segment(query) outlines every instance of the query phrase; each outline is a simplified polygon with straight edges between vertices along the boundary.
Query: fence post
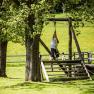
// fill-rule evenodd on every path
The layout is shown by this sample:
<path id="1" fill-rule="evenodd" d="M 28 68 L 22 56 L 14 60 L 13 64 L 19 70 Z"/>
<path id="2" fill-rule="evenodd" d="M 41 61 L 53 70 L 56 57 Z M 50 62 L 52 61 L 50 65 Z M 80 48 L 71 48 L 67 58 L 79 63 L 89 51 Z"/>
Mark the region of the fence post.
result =
<path id="1" fill-rule="evenodd" d="M 81 52 L 83 60 L 84 62 L 84 52 Z"/>
<path id="2" fill-rule="evenodd" d="M 73 53 L 74 59 L 75 61 L 75 52 Z"/>
<path id="3" fill-rule="evenodd" d="M 90 52 L 88 52 L 88 63 L 91 64 L 92 60 L 92 53 Z"/>

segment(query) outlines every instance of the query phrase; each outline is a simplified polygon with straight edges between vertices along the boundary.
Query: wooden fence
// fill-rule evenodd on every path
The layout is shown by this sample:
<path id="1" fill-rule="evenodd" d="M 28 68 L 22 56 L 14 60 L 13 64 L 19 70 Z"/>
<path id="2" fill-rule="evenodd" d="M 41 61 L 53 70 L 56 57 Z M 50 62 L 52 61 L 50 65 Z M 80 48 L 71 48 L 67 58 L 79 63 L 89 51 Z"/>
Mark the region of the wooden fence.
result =
<path id="1" fill-rule="evenodd" d="M 94 61 L 94 52 L 81 52 L 84 62 L 90 64 Z M 59 59 L 63 59 L 61 60 L 65 59 L 63 60 L 68 60 L 69 56 L 69 54 L 67 53 L 62 53 L 64 54 L 60 54 Z M 72 55 L 72 60 L 76 60 L 79 59 L 79 55 L 78 52 L 73 52 Z M 44 59 L 48 59 L 48 55 L 42 55 L 43 60 Z"/>
<path id="2" fill-rule="evenodd" d="M 14 63 L 19 62 L 17 63 L 24 62 L 26 61 L 26 55 L 8 55 L 7 58 L 7 62 L 10 63 Z M 81 53 L 84 59 L 84 62 L 90 64 L 94 61 L 94 52 L 83 52 Z M 70 54 L 67 53 L 63 53 L 65 54 L 60 54 L 59 60 L 60 59 L 68 60 L 66 59 L 68 59 L 68 55 Z M 79 56 L 77 52 L 73 52 L 72 55 L 72 59 L 75 60 L 79 59 Z M 41 55 L 42 57 L 42 59 L 47 59 L 45 60 L 50 59 L 50 57 L 47 53 L 46 55 Z"/>

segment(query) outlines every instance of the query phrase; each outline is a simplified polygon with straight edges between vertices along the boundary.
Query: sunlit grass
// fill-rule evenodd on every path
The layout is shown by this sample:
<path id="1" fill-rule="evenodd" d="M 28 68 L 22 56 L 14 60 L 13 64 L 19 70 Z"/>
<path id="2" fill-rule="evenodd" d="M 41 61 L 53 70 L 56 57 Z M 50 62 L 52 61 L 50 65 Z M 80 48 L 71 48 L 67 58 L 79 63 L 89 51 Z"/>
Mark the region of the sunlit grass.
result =
<path id="1" fill-rule="evenodd" d="M 48 93 L 53 94 L 93 94 L 94 92 L 94 80 L 92 81 L 88 80 L 84 80 L 68 81 L 57 81 L 48 83 L 46 82 L 25 82 L 24 79 L 24 74 L 25 76 L 24 71 L 25 71 L 24 64 L 22 65 L 18 63 L 12 64 L 14 63 L 9 63 L 7 66 L 7 72 L 8 78 L 0 78 L 0 94 L 50 94 Z"/>
<path id="2" fill-rule="evenodd" d="M 25 46 L 20 44 L 21 43 L 15 43 L 9 42 L 8 44 L 8 48 L 7 55 L 18 55 L 25 54 Z"/>

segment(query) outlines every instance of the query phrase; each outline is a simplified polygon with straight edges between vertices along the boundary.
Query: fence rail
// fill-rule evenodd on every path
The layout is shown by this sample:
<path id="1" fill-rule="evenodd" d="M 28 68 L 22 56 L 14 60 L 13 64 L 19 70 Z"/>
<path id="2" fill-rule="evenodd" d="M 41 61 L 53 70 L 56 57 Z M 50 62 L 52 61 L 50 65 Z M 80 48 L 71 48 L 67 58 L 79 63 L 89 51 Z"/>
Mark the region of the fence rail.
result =
<path id="1" fill-rule="evenodd" d="M 87 63 L 91 64 L 94 60 L 94 52 L 81 52 L 84 62 Z M 79 59 L 79 55 L 78 52 L 73 52 L 72 55 L 72 60 L 76 60 Z M 61 56 L 58 58 L 62 59 L 61 58 L 65 60 L 67 60 L 69 57 L 68 58 L 69 54 L 68 53 L 64 53 L 59 55 Z M 47 58 L 47 55 L 41 55 L 43 59 Z"/>
<path id="2" fill-rule="evenodd" d="M 26 60 L 26 55 L 8 55 L 7 58 L 7 62 L 11 63 L 18 62 L 25 62 Z M 89 63 L 90 65 L 94 60 L 94 52 L 83 52 L 81 53 L 83 57 L 85 63 Z M 73 52 L 72 55 L 72 59 L 74 60 L 79 59 L 79 56 L 78 52 Z M 60 54 L 60 55 L 59 59 L 63 58 L 65 60 L 69 59 L 68 58 L 69 53 L 68 55 L 68 53 L 63 53 L 65 54 Z M 41 55 L 43 59 L 48 59 L 51 57 L 47 54 L 43 55 L 45 54 L 43 54 Z"/>

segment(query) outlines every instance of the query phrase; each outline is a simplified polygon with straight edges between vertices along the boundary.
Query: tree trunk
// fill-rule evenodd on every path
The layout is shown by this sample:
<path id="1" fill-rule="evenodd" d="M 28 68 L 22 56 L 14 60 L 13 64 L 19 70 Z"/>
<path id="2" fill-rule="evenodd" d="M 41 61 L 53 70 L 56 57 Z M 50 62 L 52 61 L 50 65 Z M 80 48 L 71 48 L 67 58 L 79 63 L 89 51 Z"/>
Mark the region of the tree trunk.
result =
<path id="1" fill-rule="evenodd" d="M 33 38 L 28 37 L 28 35 L 26 35 L 25 43 L 26 49 L 26 64 L 25 77 L 25 81 L 28 81 L 29 79 L 30 68 L 31 58 L 32 51 L 31 48 L 33 42 Z M 31 68 L 31 70 L 32 70 L 32 69 Z"/>
<path id="2" fill-rule="evenodd" d="M 27 21 L 28 19 L 27 23 L 28 21 L 28 25 L 29 29 L 28 27 L 29 30 L 26 31 L 26 38 L 25 42 L 26 48 L 26 64 L 25 79 L 27 81 L 29 80 L 34 81 L 41 81 L 40 76 L 40 65 L 39 60 L 40 62 L 39 57 L 39 36 L 36 35 L 33 40 L 33 38 L 31 38 L 31 33 L 32 35 L 34 31 L 33 26 L 35 23 L 35 18 L 34 14 L 30 14 L 32 15 L 29 15 Z M 36 2 L 38 0 L 34 0 L 34 2 L 33 1 L 28 3 L 28 7 L 31 7 L 31 4 L 29 3 L 33 3 Z"/>
<path id="3" fill-rule="evenodd" d="M 7 46 L 8 42 L 6 41 L 2 42 L 0 44 L 0 77 L 7 77 L 6 72 L 6 58 L 7 50 Z"/>
<path id="4" fill-rule="evenodd" d="M 40 64 L 39 51 L 39 41 L 40 35 L 36 35 L 34 38 L 32 48 L 32 63 L 30 63 L 30 74 L 31 72 L 30 76 L 30 80 L 35 81 L 41 81 L 41 64 L 40 66 L 41 62 Z"/>
<path id="5" fill-rule="evenodd" d="M 41 68 L 39 54 L 39 37 L 41 36 L 37 35 L 33 38 L 35 39 L 29 39 L 31 38 L 28 39 L 27 37 L 26 41 L 27 39 L 26 44 L 26 65 L 25 78 L 26 81 L 30 80 L 33 81 L 41 81 Z"/>
<path id="6" fill-rule="evenodd" d="M 33 15 L 29 15 L 27 21 L 28 19 L 28 27 L 30 28 L 26 29 L 25 34 L 25 40 L 26 54 L 26 64 L 25 77 L 25 81 L 28 81 L 30 77 L 30 68 L 31 68 L 32 71 L 32 67 L 30 67 L 32 50 L 33 38 L 31 38 L 31 33 L 32 35 L 34 30 L 33 29 L 33 25 L 35 24 L 34 19 L 34 15 L 32 14 Z"/>

